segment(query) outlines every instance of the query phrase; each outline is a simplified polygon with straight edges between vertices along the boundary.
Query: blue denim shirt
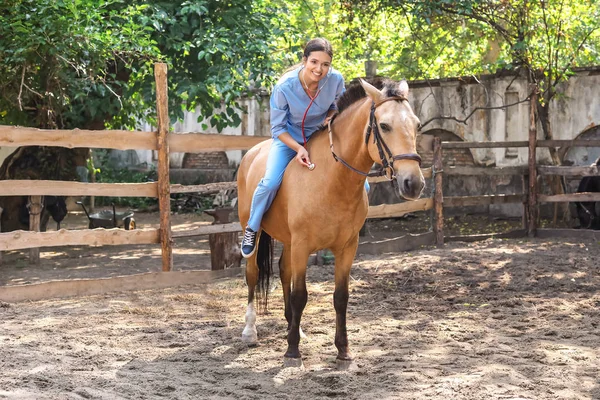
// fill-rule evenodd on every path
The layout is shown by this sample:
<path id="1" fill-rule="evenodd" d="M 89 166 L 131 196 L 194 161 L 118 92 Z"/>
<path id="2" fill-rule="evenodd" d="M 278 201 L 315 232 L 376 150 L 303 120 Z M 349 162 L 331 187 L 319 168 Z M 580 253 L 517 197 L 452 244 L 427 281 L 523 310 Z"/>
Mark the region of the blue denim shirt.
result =
<path id="1" fill-rule="evenodd" d="M 280 134 L 287 132 L 299 143 L 303 143 L 302 127 L 302 120 L 311 100 L 304 90 L 298 74 L 304 67 L 299 67 L 283 75 L 273 89 L 270 100 L 270 117 L 272 138 L 277 138 Z M 329 110 L 336 109 L 335 102 L 345 90 L 344 80 L 342 74 L 330 67 L 328 75 L 319 82 L 319 92 L 309 109 L 304 125 L 304 132 L 307 139 L 314 133 L 319 125 L 323 123 Z"/>

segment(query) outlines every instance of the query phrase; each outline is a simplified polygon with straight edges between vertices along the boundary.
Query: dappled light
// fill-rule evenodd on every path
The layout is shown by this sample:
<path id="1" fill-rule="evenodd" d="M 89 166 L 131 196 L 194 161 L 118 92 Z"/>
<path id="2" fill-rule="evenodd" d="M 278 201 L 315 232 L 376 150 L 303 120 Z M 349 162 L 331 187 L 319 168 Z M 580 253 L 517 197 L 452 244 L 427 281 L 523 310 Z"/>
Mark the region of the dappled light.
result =
<path id="1" fill-rule="evenodd" d="M 299 393 L 306 397 L 385 398 L 391 396 L 445 400 L 452 398 L 592 398 L 600 394 L 597 365 L 600 355 L 597 349 L 600 275 L 598 269 L 600 253 L 596 242 L 529 239 L 493 239 L 472 243 L 449 242 L 442 248 L 425 247 L 407 252 L 357 256 L 352 269 L 348 310 L 348 331 L 356 369 L 344 373 L 335 369 L 334 265 L 308 266 L 308 303 L 300 325 L 308 337 L 299 344 L 306 367 L 302 370 L 282 368 L 282 355 L 287 345 L 280 280 L 273 279 L 269 313 L 258 315 L 259 346 L 249 348 L 239 340 L 244 324 L 247 291 L 243 278 L 228 279 L 208 285 L 16 304 L 0 303 L 0 349 L 5 356 L 5 373 L 0 379 L 0 396 L 60 396 L 71 392 L 84 397 L 95 393 L 96 398 L 139 397 L 144 386 L 149 397 L 184 398 L 188 397 L 243 398 L 280 396 L 281 391 Z M 58 279 L 98 278 L 161 270 L 159 245 L 130 245 L 126 246 L 42 248 L 41 266 L 29 265 L 25 252 L 7 252 L 0 283 L 18 285 Z M 178 270 L 211 268 L 207 237 L 176 238 L 174 249 L 175 264 Z M 177 220 L 176 229 L 193 229 L 209 220 L 187 216 Z M 391 221 L 382 221 L 389 227 L 387 232 L 377 224 L 371 226 L 371 236 L 389 238 Z M 154 215 L 140 214 L 140 226 L 154 226 Z M 75 216 L 68 228 L 83 223 Z"/>

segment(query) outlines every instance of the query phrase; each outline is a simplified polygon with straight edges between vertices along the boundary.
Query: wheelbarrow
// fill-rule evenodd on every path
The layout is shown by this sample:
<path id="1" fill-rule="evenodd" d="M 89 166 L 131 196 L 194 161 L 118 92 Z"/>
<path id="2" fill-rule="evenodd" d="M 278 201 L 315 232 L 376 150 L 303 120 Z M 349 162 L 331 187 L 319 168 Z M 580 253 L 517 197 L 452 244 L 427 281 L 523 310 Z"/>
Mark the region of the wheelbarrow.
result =
<path id="1" fill-rule="evenodd" d="M 103 210 L 97 213 L 89 214 L 84 204 L 78 200 L 77 204 L 81 205 L 85 213 L 89 220 L 89 229 L 100 228 L 123 228 L 126 230 L 132 230 L 136 228 L 136 223 L 133 217 L 134 211 L 116 212 L 114 202 L 112 205 L 113 210 Z"/>

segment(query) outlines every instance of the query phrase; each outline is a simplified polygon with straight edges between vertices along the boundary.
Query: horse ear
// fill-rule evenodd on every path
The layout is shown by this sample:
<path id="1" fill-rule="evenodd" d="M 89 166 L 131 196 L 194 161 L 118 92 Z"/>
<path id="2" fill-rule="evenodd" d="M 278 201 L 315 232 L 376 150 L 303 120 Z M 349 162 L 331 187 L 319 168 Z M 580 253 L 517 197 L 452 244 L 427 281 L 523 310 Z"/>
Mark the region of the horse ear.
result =
<path id="1" fill-rule="evenodd" d="M 405 80 L 401 80 L 399 88 L 400 94 L 403 97 L 408 98 L 409 90 L 408 84 Z"/>
<path id="2" fill-rule="evenodd" d="M 383 93 L 373 86 L 367 82 L 362 79 L 360 79 L 360 83 L 368 96 L 375 102 L 379 102 L 383 97 Z"/>

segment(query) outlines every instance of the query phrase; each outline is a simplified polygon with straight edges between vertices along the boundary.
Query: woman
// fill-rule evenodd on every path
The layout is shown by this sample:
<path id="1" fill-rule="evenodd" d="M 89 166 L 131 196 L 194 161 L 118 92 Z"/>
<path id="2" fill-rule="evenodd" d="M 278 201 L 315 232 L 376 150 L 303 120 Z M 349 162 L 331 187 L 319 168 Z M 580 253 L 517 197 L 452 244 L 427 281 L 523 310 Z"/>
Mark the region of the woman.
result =
<path id="1" fill-rule="evenodd" d="M 309 153 L 306 148 L 306 143 L 321 124 L 326 124 L 336 110 L 335 100 L 345 91 L 343 76 L 331 67 L 333 52 L 331 44 L 326 39 L 318 38 L 309 41 L 305 47 L 301 65 L 285 73 L 274 87 L 270 100 L 270 118 L 273 141 L 268 157 L 265 175 L 258 185 L 253 196 L 248 224 L 245 230 L 241 248 L 242 256 L 248 258 L 253 255 L 256 247 L 256 234 L 260 228 L 262 218 L 274 199 L 283 177 L 286 167 L 293 158 L 303 166 L 312 169 Z"/>

